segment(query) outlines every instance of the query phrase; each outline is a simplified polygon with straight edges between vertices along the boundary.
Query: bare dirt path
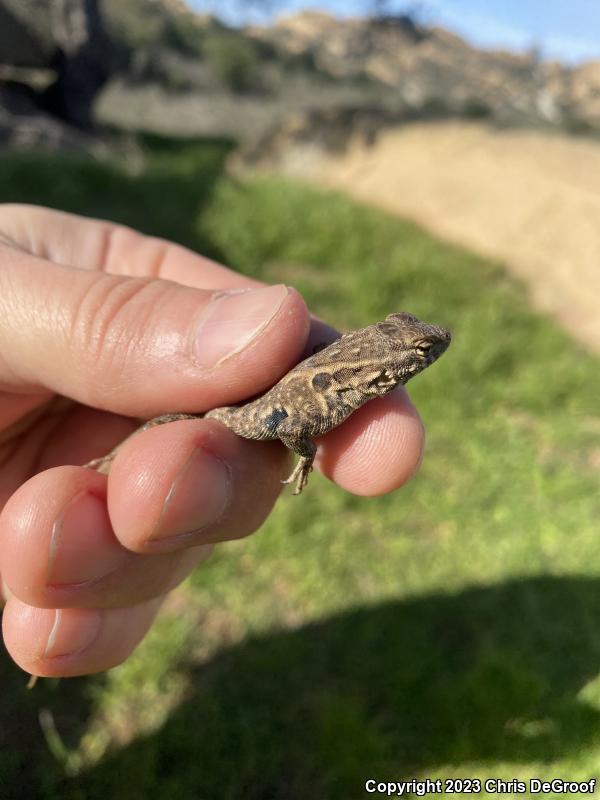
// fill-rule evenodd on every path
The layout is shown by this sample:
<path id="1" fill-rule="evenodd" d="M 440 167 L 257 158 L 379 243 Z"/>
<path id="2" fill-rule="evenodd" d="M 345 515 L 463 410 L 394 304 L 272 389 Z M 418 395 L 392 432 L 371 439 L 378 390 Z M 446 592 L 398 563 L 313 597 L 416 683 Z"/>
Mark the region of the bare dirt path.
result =
<path id="1" fill-rule="evenodd" d="M 501 262 L 527 284 L 534 306 L 555 316 L 581 343 L 600 353 L 600 144 L 593 141 L 525 131 L 498 131 L 479 124 L 449 123 L 411 126 L 383 133 L 373 148 L 356 144 L 342 157 L 324 157 L 312 160 L 309 173 L 318 184 L 345 190 L 357 198 L 412 219 L 433 232 Z"/>

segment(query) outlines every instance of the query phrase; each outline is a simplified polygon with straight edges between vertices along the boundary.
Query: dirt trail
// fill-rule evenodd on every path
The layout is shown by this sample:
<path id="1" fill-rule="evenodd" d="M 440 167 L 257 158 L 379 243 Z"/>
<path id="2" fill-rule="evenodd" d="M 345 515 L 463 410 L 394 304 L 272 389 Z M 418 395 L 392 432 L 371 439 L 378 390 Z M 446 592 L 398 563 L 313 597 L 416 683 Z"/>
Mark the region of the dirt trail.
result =
<path id="1" fill-rule="evenodd" d="M 415 125 L 382 134 L 373 148 L 356 145 L 341 158 L 325 157 L 312 161 L 310 173 L 319 184 L 346 190 L 354 196 L 414 220 L 434 233 L 502 262 L 528 285 L 534 306 L 553 315 L 586 346 L 600 353 L 600 144 L 592 141 L 524 131 L 497 131 L 478 124 L 450 123 L 434 125 Z"/>

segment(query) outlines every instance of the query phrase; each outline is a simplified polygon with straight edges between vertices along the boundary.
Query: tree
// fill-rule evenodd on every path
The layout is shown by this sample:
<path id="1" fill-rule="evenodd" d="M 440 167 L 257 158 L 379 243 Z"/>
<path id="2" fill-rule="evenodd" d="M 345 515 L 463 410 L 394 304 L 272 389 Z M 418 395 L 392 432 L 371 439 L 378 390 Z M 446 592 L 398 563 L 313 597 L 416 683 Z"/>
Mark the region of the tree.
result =
<path id="1" fill-rule="evenodd" d="M 51 0 L 50 12 L 53 37 L 57 47 L 55 61 L 57 80 L 42 94 L 41 103 L 47 110 L 71 124 L 84 129 L 91 127 L 93 104 L 98 92 L 107 79 L 108 40 L 103 27 L 98 0 Z"/>
<path id="2" fill-rule="evenodd" d="M 376 19 L 384 19 L 388 17 L 394 17 L 409 19 L 415 24 L 419 24 L 427 15 L 426 10 L 427 3 L 422 0 L 381 0 L 367 0 L 364 5 L 366 13 Z"/>

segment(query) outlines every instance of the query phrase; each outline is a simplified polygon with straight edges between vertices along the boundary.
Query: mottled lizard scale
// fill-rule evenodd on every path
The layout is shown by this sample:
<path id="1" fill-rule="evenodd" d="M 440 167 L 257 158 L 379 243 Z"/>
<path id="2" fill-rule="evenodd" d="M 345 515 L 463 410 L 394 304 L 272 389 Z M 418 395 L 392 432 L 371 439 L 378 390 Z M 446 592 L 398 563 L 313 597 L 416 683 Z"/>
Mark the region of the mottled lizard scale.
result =
<path id="1" fill-rule="evenodd" d="M 384 321 L 344 335 L 333 343 L 298 364 L 267 392 L 257 399 L 239 406 L 218 408 L 208 412 L 204 417 L 219 421 L 243 438 L 260 440 L 277 439 L 301 457 L 286 483 L 296 483 L 294 494 L 299 494 L 307 483 L 317 448 L 312 438 L 326 433 L 339 425 L 356 410 L 375 397 L 382 397 L 433 363 L 448 347 L 451 337 L 446 329 L 425 323 L 410 314 L 403 312 L 389 315 Z M 169 414 L 147 422 L 144 428 L 203 415 Z M 88 465 L 104 471 L 114 456 L 114 451 L 106 457 L 95 460 Z"/>
<path id="2" fill-rule="evenodd" d="M 296 493 L 300 492 L 306 483 L 316 451 L 312 438 L 326 433 L 340 424 L 356 410 L 374 397 L 383 396 L 437 359 L 446 350 L 451 336 L 445 329 L 423 323 L 408 313 L 387 316 L 386 321 L 346 334 L 332 344 L 301 362 L 260 398 L 239 407 L 224 407 L 209 412 L 205 416 L 222 422 L 238 435 L 251 439 L 279 439 L 302 458 L 291 477 L 297 483 Z"/>

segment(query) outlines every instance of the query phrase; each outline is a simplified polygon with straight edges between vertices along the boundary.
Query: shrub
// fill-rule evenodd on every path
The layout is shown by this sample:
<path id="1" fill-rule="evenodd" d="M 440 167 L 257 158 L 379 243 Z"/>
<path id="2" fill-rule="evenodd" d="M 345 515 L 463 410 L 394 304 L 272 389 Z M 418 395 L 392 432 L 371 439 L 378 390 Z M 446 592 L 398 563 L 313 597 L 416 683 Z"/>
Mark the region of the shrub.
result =
<path id="1" fill-rule="evenodd" d="M 203 50 L 206 60 L 214 71 L 218 79 L 232 91 L 238 93 L 249 92 L 260 88 L 259 56 L 255 48 L 250 42 L 231 31 L 219 31 L 206 38 Z"/>

